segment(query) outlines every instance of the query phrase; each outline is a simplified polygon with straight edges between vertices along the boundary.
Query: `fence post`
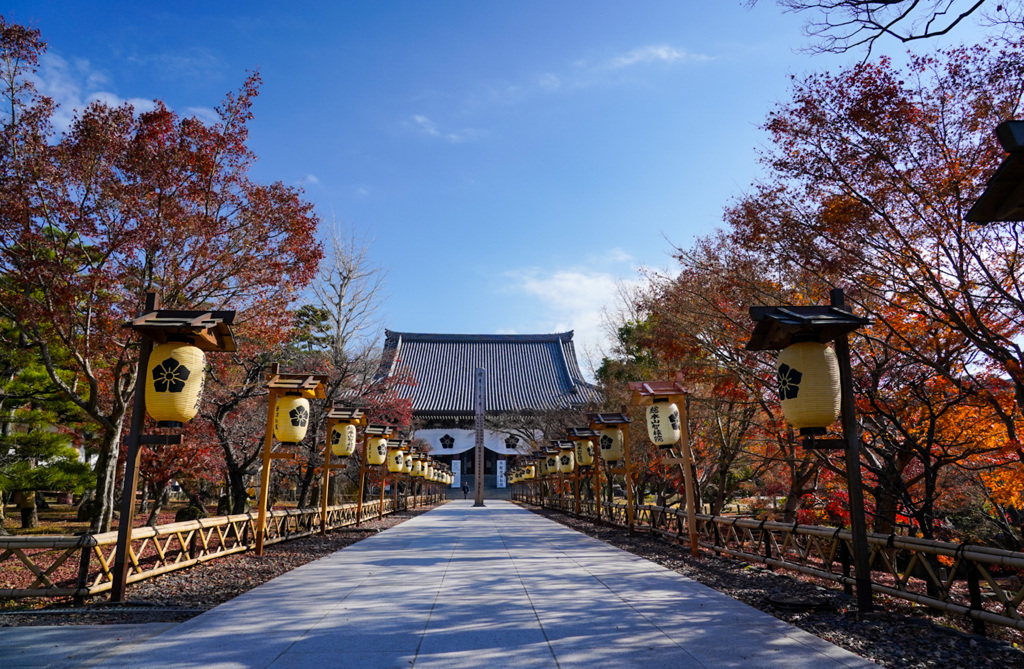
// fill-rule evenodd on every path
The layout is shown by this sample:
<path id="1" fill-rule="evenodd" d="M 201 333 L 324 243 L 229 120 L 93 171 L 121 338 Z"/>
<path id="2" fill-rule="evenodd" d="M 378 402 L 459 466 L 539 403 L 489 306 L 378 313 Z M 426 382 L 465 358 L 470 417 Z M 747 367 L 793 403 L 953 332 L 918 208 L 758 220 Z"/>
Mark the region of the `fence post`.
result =
<path id="1" fill-rule="evenodd" d="M 73 599 L 73 605 L 78 608 L 84 604 L 84 595 L 80 593 L 88 587 L 88 578 L 92 549 L 92 535 L 86 534 L 81 537 L 79 544 L 82 552 L 80 556 L 79 567 L 76 583 L 76 593 Z"/>

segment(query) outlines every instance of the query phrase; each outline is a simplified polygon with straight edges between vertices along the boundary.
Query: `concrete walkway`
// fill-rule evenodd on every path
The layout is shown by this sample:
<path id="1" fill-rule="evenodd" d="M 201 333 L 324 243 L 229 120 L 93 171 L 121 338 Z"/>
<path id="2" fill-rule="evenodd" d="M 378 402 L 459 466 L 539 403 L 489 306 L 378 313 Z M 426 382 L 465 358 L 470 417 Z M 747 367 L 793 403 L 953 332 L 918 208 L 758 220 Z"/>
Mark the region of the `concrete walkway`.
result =
<path id="1" fill-rule="evenodd" d="M 472 501 L 457 500 L 278 578 L 204 614 L 152 636 L 143 635 L 93 666 L 111 667 L 302 667 L 415 668 L 496 667 L 600 667 L 687 668 L 691 667 L 798 668 L 875 667 L 870 662 L 664 568 L 501 501 L 489 500 L 485 508 L 472 508 Z M 9 664 L 11 644 L 0 629 L 0 666 L 90 666 L 79 657 L 54 656 L 52 665 Z"/>

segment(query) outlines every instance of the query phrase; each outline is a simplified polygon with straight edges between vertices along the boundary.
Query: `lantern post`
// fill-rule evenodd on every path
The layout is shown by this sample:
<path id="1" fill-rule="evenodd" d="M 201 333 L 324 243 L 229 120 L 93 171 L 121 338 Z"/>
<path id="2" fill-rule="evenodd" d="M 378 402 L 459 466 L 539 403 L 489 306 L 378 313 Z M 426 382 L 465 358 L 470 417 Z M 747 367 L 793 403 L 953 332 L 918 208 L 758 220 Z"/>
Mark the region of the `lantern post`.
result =
<path id="1" fill-rule="evenodd" d="M 329 497 L 330 471 L 344 466 L 343 462 L 332 464 L 332 454 L 342 455 L 334 452 L 340 448 L 345 451 L 345 458 L 354 452 L 355 439 L 349 440 L 350 436 L 348 427 L 352 427 L 353 432 L 359 425 L 366 424 L 362 409 L 345 408 L 334 406 L 327 415 L 327 434 L 323 457 L 321 501 L 321 535 L 326 535 L 327 513 Z M 342 427 L 342 430 L 336 430 L 335 427 Z"/>
<path id="2" fill-rule="evenodd" d="M 594 477 L 597 466 L 593 440 L 598 436 L 597 432 L 589 428 L 568 428 L 567 433 L 568 438 L 573 441 L 575 447 L 576 461 L 575 493 L 576 501 L 576 515 L 579 516 L 581 512 L 580 488 L 581 480 L 585 478 L 583 468 L 587 466 L 590 476 Z"/>
<path id="3" fill-rule="evenodd" d="M 386 449 L 383 457 L 376 461 L 381 454 L 377 451 L 371 459 L 370 448 L 371 436 L 375 441 L 374 448 L 380 447 L 376 440 L 383 439 L 385 443 L 395 431 L 395 426 L 380 424 L 369 424 L 364 429 L 363 447 L 360 462 L 359 488 L 355 526 L 361 525 L 364 497 L 365 482 L 367 467 L 371 464 L 382 464 L 386 455 Z M 383 491 L 383 478 L 382 486 Z"/>
<path id="4" fill-rule="evenodd" d="M 846 308 L 843 289 L 837 288 L 830 291 L 830 306 L 751 307 L 749 311 L 755 327 L 746 350 L 778 350 L 811 342 L 823 344 L 833 340 L 838 371 L 838 401 L 844 434 L 842 438 L 823 439 L 818 437 L 836 418 L 817 421 L 826 424 L 805 427 L 798 425 L 805 436 L 803 448 L 845 450 L 850 511 L 851 537 L 858 608 L 863 614 L 873 611 L 872 591 L 860 460 L 861 440 L 856 419 L 848 334 L 872 321 L 855 315 Z M 780 396 L 784 401 L 797 398 L 798 393 L 789 389 L 784 396 L 782 383 L 799 385 L 802 380 L 800 370 L 784 370 L 779 366 Z M 820 389 L 805 394 L 814 402 L 832 401 Z"/>
<path id="5" fill-rule="evenodd" d="M 699 556 L 699 548 L 696 515 L 696 497 L 693 476 L 693 458 L 689 441 L 687 399 L 688 391 L 682 386 L 682 376 L 679 372 L 675 381 L 632 382 L 627 385 L 632 392 L 630 405 L 647 407 L 649 433 L 660 433 L 662 438 L 652 439 L 660 449 L 667 449 L 671 455 L 672 446 L 678 442 L 681 458 L 662 458 L 662 462 L 669 464 L 678 464 L 682 470 L 684 477 L 688 529 L 691 553 L 694 558 Z M 668 419 L 670 424 L 666 430 L 663 425 L 653 425 L 654 418 L 663 421 L 657 407 L 675 407 L 677 425 L 671 425 L 673 414 L 669 414 Z"/>
<path id="6" fill-rule="evenodd" d="M 273 363 L 268 374 L 268 410 L 262 458 L 261 480 L 257 521 L 255 554 L 259 556 L 263 553 L 269 497 L 270 472 L 272 461 L 276 459 L 295 459 L 295 452 L 273 452 L 273 442 L 279 427 L 278 413 L 283 410 L 278 406 L 282 398 L 295 397 L 296 408 L 290 411 L 299 412 L 291 420 L 291 424 L 296 430 L 297 441 L 288 443 L 298 443 L 305 435 L 305 428 L 308 424 L 308 408 L 306 412 L 306 423 L 303 424 L 299 403 L 304 402 L 308 405 L 308 399 L 322 399 L 326 397 L 324 386 L 327 380 L 327 375 L 296 373 L 292 374 L 281 373 L 279 363 Z M 280 427 L 284 428 L 286 424 L 281 420 Z"/>
<path id="7" fill-rule="evenodd" d="M 136 376 L 136 385 L 131 423 L 126 443 L 126 460 L 117 538 L 112 573 L 111 602 L 124 602 L 128 577 L 130 550 L 142 445 L 169 445 L 181 443 L 181 434 L 142 435 L 147 409 L 146 395 L 151 383 L 149 365 L 154 352 L 153 343 L 166 344 L 177 342 L 202 351 L 217 352 L 232 352 L 236 350 L 230 327 L 235 311 L 201 311 L 159 310 L 160 302 L 156 293 L 148 292 L 145 298 L 144 314 L 123 325 L 141 334 L 142 339 Z M 180 409 L 194 409 L 198 404 L 205 369 L 188 369 L 170 350 L 165 361 L 157 364 L 164 369 L 163 392 L 157 388 L 158 380 L 153 378 L 154 391 L 185 397 L 185 388 L 171 388 L 199 382 L 198 388 L 188 388 L 191 406 Z M 193 416 L 186 413 L 171 420 L 158 419 L 157 427 L 179 427 Z M 173 371 L 167 367 L 166 360 L 174 360 Z"/>
<path id="8" fill-rule="evenodd" d="M 386 469 L 382 474 L 382 480 L 379 512 L 378 519 L 383 518 L 384 484 L 387 480 L 387 472 L 392 473 L 392 491 L 394 510 L 398 511 L 398 487 L 399 475 L 404 472 L 405 464 L 405 452 L 408 447 L 409 439 L 388 439 L 387 444 L 387 462 Z"/>
<path id="9" fill-rule="evenodd" d="M 611 438 L 607 435 L 608 431 L 620 431 L 623 467 L 619 468 L 614 467 L 614 462 L 608 459 L 602 451 L 602 458 L 610 464 L 609 469 L 610 474 L 624 474 L 627 503 L 627 525 L 630 533 L 634 533 L 635 511 L 633 503 L 633 491 L 630 467 L 629 429 L 631 421 L 624 411 L 622 413 L 601 413 L 589 414 L 590 428 L 602 432 L 599 441 L 603 452 L 607 439 Z M 609 489 L 612 490 L 612 481 L 609 477 Z M 611 509 L 610 511 L 609 520 L 613 520 Z"/>

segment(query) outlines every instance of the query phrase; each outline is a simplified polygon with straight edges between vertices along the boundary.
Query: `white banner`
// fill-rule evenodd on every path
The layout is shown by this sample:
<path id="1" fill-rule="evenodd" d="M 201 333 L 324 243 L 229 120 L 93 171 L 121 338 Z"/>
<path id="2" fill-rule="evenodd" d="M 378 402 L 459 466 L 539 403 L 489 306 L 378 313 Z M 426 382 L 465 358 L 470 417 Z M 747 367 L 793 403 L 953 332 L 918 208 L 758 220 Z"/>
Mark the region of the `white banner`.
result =
<path id="1" fill-rule="evenodd" d="M 498 460 L 496 463 L 496 484 L 497 488 L 502 489 L 506 487 L 507 480 L 506 479 L 506 460 Z"/>
<path id="2" fill-rule="evenodd" d="M 452 460 L 451 467 L 453 478 L 451 488 L 457 489 L 461 488 L 461 460 L 456 458 Z"/>

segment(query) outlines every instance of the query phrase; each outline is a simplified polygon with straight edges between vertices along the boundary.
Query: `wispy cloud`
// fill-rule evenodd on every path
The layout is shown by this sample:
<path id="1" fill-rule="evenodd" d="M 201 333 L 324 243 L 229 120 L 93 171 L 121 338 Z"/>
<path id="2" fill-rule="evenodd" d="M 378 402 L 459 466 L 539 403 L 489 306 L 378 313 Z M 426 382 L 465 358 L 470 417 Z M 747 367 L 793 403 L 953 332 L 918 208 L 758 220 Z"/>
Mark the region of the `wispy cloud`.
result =
<path id="1" fill-rule="evenodd" d="M 608 66 L 615 69 L 650 63 L 689 63 L 710 61 L 711 57 L 701 54 L 694 54 L 685 50 L 666 45 L 648 45 L 630 51 L 622 55 L 613 58 L 608 62 Z"/>
<path id="2" fill-rule="evenodd" d="M 598 356 L 612 347 L 606 332 L 607 313 L 617 311 L 619 297 L 623 287 L 639 283 L 639 278 L 631 256 L 620 249 L 612 249 L 600 256 L 607 271 L 589 269 L 595 265 L 592 261 L 583 266 L 558 269 L 547 269 L 535 267 L 523 268 L 505 273 L 508 283 L 503 290 L 530 298 L 538 303 L 532 311 L 536 316 L 534 322 L 521 325 L 521 329 L 540 332 L 574 331 L 579 350 L 593 356 Z"/>
<path id="3" fill-rule="evenodd" d="M 86 59 L 67 59 L 50 51 L 41 56 L 34 83 L 40 93 L 53 99 L 59 106 L 53 117 L 54 127 L 61 132 L 68 131 L 76 114 L 93 102 L 101 102 L 110 106 L 118 106 L 125 103 L 131 104 L 137 114 L 155 109 L 154 100 L 138 97 L 125 98 L 111 91 L 113 84 L 108 74 L 96 68 Z M 182 115 L 196 117 L 206 124 L 212 124 L 219 120 L 215 111 L 207 107 L 186 107 Z"/>
<path id="4" fill-rule="evenodd" d="M 461 143 L 479 138 L 482 134 L 480 131 L 468 128 L 456 131 L 442 130 L 437 124 L 427 117 L 422 115 L 412 115 L 410 120 L 405 125 L 420 134 L 441 139 L 451 143 Z"/>

